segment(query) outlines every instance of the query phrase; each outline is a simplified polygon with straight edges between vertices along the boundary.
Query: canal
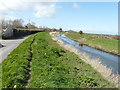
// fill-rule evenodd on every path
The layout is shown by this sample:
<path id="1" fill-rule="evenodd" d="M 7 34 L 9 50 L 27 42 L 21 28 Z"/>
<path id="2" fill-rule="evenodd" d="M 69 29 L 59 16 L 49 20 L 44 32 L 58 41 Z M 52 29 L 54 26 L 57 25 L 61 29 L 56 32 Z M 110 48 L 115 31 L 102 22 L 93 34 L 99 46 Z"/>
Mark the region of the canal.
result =
<path id="1" fill-rule="evenodd" d="M 108 68 L 110 68 L 111 69 L 113 73 L 120 74 L 119 66 L 120 64 L 120 60 L 119 62 L 120 58 L 119 56 L 115 56 L 111 54 L 105 52 L 92 48 L 85 45 L 81 46 L 75 41 L 69 38 L 62 34 L 58 35 L 57 34 L 57 38 L 60 40 L 62 40 L 64 45 L 71 45 L 78 50 L 78 53 L 82 54 L 80 55 L 84 55 L 84 53 L 86 54 L 90 61 L 91 60 L 99 60 L 101 63 L 102 64 Z"/>

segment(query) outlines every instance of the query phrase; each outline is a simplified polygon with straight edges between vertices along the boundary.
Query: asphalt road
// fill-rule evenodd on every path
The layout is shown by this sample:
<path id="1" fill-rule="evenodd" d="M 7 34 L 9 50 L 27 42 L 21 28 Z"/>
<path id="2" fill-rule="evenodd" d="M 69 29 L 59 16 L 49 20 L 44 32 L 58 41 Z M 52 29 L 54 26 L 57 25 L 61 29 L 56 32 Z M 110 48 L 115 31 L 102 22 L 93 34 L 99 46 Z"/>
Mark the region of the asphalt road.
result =
<path id="1" fill-rule="evenodd" d="M 0 40 L 0 43 L 5 47 L 0 48 L 0 64 L 6 57 L 7 59 L 7 57 L 10 53 L 11 52 L 17 47 L 18 47 L 19 44 L 23 42 L 23 41 L 29 37 L 30 36 L 25 36 L 27 37 L 23 37 L 16 39 L 18 38 L 14 39 Z"/>

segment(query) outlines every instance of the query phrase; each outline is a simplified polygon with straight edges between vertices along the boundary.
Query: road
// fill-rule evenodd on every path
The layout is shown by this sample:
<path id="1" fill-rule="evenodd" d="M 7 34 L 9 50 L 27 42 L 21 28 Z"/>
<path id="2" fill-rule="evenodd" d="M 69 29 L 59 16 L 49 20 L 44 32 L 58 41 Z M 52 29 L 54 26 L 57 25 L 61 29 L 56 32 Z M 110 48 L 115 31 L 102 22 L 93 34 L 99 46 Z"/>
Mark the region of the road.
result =
<path id="1" fill-rule="evenodd" d="M 25 36 L 27 37 L 23 37 L 16 39 L 12 39 L 4 40 L 0 40 L 0 43 L 5 47 L 0 48 L 0 64 L 6 57 L 7 59 L 7 57 L 10 53 L 11 52 L 17 47 L 18 47 L 19 44 L 23 42 L 23 41 L 29 37 L 30 36 Z"/>

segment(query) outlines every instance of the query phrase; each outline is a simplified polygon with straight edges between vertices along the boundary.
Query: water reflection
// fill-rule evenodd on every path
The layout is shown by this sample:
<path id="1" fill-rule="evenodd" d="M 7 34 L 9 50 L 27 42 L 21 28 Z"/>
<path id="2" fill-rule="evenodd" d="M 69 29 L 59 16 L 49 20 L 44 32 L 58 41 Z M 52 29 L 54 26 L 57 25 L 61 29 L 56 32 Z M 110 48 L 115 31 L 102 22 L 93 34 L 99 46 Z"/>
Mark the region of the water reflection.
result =
<path id="1" fill-rule="evenodd" d="M 64 45 L 69 44 L 75 47 L 78 51 L 78 53 L 82 53 L 80 54 L 86 53 L 86 54 L 89 58 L 89 60 L 97 60 L 101 61 L 102 64 L 110 68 L 111 68 L 114 73 L 119 73 L 120 75 L 120 69 L 118 72 L 118 68 L 120 64 L 120 60 L 119 62 L 120 58 L 119 56 L 115 56 L 105 52 L 97 50 L 98 49 L 94 49 L 84 45 L 79 45 L 79 43 L 75 42 L 75 41 L 70 39 L 70 38 L 67 37 L 62 34 L 60 35 L 58 35 L 57 38 L 63 41 Z"/>

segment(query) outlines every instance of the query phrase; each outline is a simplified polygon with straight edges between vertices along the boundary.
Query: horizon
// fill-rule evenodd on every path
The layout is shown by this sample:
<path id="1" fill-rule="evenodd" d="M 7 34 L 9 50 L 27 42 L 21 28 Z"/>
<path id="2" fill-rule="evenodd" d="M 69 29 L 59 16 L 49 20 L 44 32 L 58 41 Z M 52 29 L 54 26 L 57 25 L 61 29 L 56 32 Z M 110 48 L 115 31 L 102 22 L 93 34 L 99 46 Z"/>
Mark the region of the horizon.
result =
<path id="1" fill-rule="evenodd" d="M 26 2 L 26 3 L 21 0 L 12 0 L 13 2 L 11 3 L 7 2 L 7 0 L 6 1 L 6 2 L 2 0 L 3 5 L 0 2 L 1 6 L 0 11 L 2 14 L 1 14 L 6 20 L 11 19 L 11 20 L 18 19 L 22 19 L 26 22 L 23 23 L 26 24 L 30 22 L 35 22 L 37 26 L 44 26 L 50 28 L 57 28 L 57 29 L 61 28 L 65 31 L 70 30 L 77 31 L 77 32 L 81 30 L 86 33 L 105 34 L 118 35 L 118 2 L 49 2 L 45 3 L 41 2 L 37 3 Z M 7 4 L 9 3 L 9 5 Z M 22 8 L 21 6 L 22 4 Z"/>

